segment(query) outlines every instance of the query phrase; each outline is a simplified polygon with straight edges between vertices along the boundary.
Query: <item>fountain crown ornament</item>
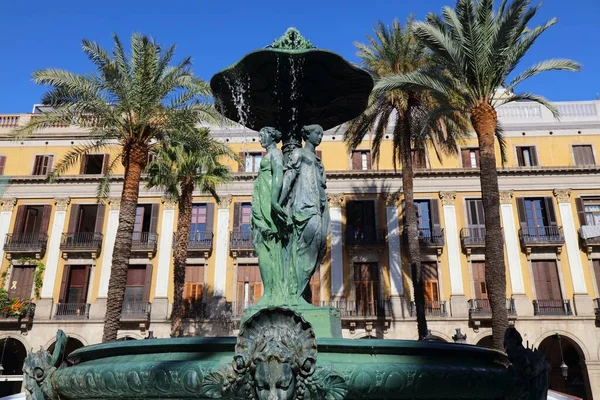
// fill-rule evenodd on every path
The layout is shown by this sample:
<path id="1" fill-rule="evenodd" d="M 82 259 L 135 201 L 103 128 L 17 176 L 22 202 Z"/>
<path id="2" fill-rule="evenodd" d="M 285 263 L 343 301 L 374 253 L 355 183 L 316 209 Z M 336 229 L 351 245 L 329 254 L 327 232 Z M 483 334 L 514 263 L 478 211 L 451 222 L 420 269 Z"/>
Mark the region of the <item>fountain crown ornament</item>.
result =
<path id="1" fill-rule="evenodd" d="M 290 50 L 303 50 L 316 49 L 316 46 L 313 45 L 310 40 L 304 38 L 301 34 L 297 29 L 293 27 L 289 27 L 283 35 L 279 38 L 274 40 L 272 44 L 266 46 L 267 49 Z"/>

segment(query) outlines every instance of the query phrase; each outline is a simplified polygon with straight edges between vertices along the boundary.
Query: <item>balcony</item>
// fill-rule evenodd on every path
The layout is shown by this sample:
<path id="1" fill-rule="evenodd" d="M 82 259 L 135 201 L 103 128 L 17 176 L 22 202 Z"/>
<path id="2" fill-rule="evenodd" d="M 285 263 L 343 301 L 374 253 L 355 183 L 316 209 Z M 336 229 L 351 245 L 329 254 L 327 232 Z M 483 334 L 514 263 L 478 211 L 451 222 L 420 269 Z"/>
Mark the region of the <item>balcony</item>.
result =
<path id="1" fill-rule="evenodd" d="M 600 246 L 600 226 L 596 225 L 584 225 L 579 230 L 579 234 L 582 246 L 583 246 L 587 253 L 591 253 L 594 246 Z"/>
<path id="2" fill-rule="evenodd" d="M 5 301 L 0 302 L 0 329 L 7 330 L 16 329 L 20 329 L 22 334 L 26 334 L 32 323 L 35 311 L 35 303 L 29 300 L 16 299 L 9 299 L 7 297 Z"/>
<path id="3" fill-rule="evenodd" d="M 492 313 L 491 307 L 489 299 L 472 299 L 468 301 L 469 305 L 469 319 L 472 321 L 491 321 Z M 509 319 L 516 319 L 517 314 L 515 306 L 514 299 L 508 298 L 506 301 L 506 306 Z"/>
<path id="4" fill-rule="evenodd" d="M 99 254 L 102 245 L 103 237 L 102 233 L 96 232 L 81 232 L 77 233 L 63 233 L 60 248 L 63 253 L 88 253 Z"/>
<path id="5" fill-rule="evenodd" d="M 210 253 L 212 251 L 213 241 L 214 236 L 212 231 L 197 231 L 195 232 L 191 232 L 188 241 L 188 253 L 201 252 L 206 252 Z M 177 244 L 176 239 L 176 235 L 174 232 L 173 237 L 173 248 L 175 248 Z"/>
<path id="6" fill-rule="evenodd" d="M 572 309 L 571 305 L 570 300 L 534 300 L 533 303 L 534 311 L 534 315 L 549 316 L 568 316 L 573 315 Z"/>
<path id="7" fill-rule="evenodd" d="M 538 247 L 561 247 L 565 242 L 561 226 L 539 226 L 537 227 L 519 228 L 519 235 L 522 247 L 529 253 L 530 253 L 531 248 Z"/>
<path id="8" fill-rule="evenodd" d="M 469 227 L 461 229 L 460 235 L 461 243 L 464 250 L 472 248 L 485 248 L 486 227 Z"/>
<path id="9" fill-rule="evenodd" d="M 425 312 L 426 316 L 437 317 L 446 317 L 448 316 L 446 304 L 446 301 L 425 301 Z M 416 317 L 416 305 L 414 301 L 410 303 L 410 317 Z"/>
<path id="10" fill-rule="evenodd" d="M 88 319 L 89 317 L 90 303 L 56 303 L 56 310 L 55 319 Z"/>
<path id="11" fill-rule="evenodd" d="M 358 301 L 341 301 L 336 301 L 322 302 L 322 306 L 330 306 L 339 309 L 342 320 L 369 319 L 392 319 L 391 305 L 390 301 L 386 300 Z"/>
<path id="12" fill-rule="evenodd" d="M 146 321 L 150 319 L 151 309 L 151 303 L 142 302 L 124 301 L 122 306 L 121 317 L 121 321 Z"/>
<path id="13" fill-rule="evenodd" d="M 48 238 L 47 234 L 39 233 L 8 233 L 5 238 L 4 250 L 7 254 L 7 258 L 11 259 L 11 253 L 34 253 L 37 258 L 41 258 L 46 249 Z"/>
<path id="14" fill-rule="evenodd" d="M 230 231 L 230 251 L 233 257 L 237 257 L 241 253 L 253 253 L 254 251 L 252 233 L 250 230 L 246 230 L 238 231 L 240 230 Z"/>
<path id="15" fill-rule="evenodd" d="M 419 228 L 418 231 L 418 237 L 421 248 L 436 248 L 440 250 L 444 247 L 444 230 L 441 228 L 431 228 L 433 229 L 425 228 Z"/>
<path id="16" fill-rule="evenodd" d="M 158 236 L 156 233 L 144 232 L 134 232 L 132 236 L 132 246 L 131 248 L 132 252 L 148 252 L 148 258 L 152 258 L 156 252 L 157 248 Z"/>
<path id="17" fill-rule="evenodd" d="M 346 246 L 365 247 L 380 247 L 385 246 L 385 229 L 370 229 L 363 231 L 358 230 L 352 227 L 346 227 Z"/>

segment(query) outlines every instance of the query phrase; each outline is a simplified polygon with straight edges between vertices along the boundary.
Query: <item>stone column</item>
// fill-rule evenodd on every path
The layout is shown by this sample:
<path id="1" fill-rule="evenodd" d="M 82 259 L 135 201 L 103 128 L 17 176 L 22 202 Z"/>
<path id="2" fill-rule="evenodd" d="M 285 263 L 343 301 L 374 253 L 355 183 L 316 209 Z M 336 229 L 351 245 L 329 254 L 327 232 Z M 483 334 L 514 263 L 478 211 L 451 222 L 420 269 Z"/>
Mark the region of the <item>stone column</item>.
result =
<path id="1" fill-rule="evenodd" d="M 466 317 L 468 314 L 468 305 L 464 290 L 461 264 L 459 234 L 459 228 L 457 222 L 455 203 L 456 196 L 456 192 L 447 192 L 441 191 L 439 195 L 442 205 L 444 215 L 445 237 L 449 265 L 451 293 L 450 299 L 451 315 L 454 317 Z"/>
<path id="2" fill-rule="evenodd" d="M 152 304 L 152 320 L 164 320 L 168 318 L 169 314 L 168 292 L 169 278 L 169 273 L 171 268 L 172 262 L 173 232 L 175 231 L 175 210 L 176 202 L 166 198 L 162 200 L 163 207 L 159 240 L 158 247 L 158 263 L 156 279 L 155 295 Z"/>
<path id="3" fill-rule="evenodd" d="M 98 297 L 92 305 L 90 311 L 90 319 L 101 319 L 105 318 L 108 289 L 111 271 L 112 259 L 119 219 L 120 201 L 120 197 L 108 199 L 109 207 L 107 226 L 104 237 L 102 262 L 101 266 Z"/>
<path id="4" fill-rule="evenodd" d="M 54 212 L 53 223 L 50 229 L 50 235 L 47 248 L 47 252 L 46 267 L 43 278 L 43 283 L 41 291 L 41 297 L 36 304 L 36 316 L 46 319 L 51 317 L 54 289 L 57 278 L 58 266 L 60 258 L 60 245 L 65 226 L 66 215 L 68 206 L 70 203 L 70 198 L 54 198 L 55 205 Z"/>
<path id="5" fill-rule="evenodd" d="M 580 256 L 578 236 L 574 220 L 574 214 L 570 203 L 571 189 L 561 190 L 555 189 L 553 193 L 558 202 L 558 206 L 562 224 L 566 250 L 573 286 L 574 297 L 573 301 L 575 310 L 578 315 L 594 315 L 594 307 L 592 298 L 589 295 L 586 286 L 583 269 Z"/>
<path id="6" fill-rule="evenodd" d="M 4 241 L 7 235 L 10 231 L 10 225 L 14 208 L 17 202 L 16 198 L 5 198 L 0 200 L 0 240 Z M 4 256 L 4 251 L 3 246 L 0 246 L 0 266 Z M 10 277 L 6 280 L 8 281 Z"/>
<path id="7" fill-rule="evenodd" d="M 343 241 L 342 222 L 342 206 L 344 198 L 344 194 L 328 195 L 331 226 L 331 249 L 330 284 L 331 291 L 330 296 L 330 300 L 337 301 L 344 299 L 344 285 L 343 250 L 342 245 Z"/>
<path id="8" fill-rule="evenodd" d="M 215 256 L 215 270 L 213 292 L 215 298 L 225 298 L 226 294 L 226 279 L 228 259 L 229 236 L 230 208 L 232 200 L 232 195 L 227 195 L 225 196 L 221 196 L 221 201 L 218 206 L 217 225 Z"/>
<path id="9" fill-rule="evenodd" d="M 505 244 L 508 267 L 511 281 L 512 296 L 514 300 L 517 313 L 520 316 L 533 316 L 533 308 L 532 301 L 528 299 L 525 293 L 520 253 L 520 245 L 514 220 L 513 191 L 502 191 L 500 194 L 500 208 Z"/>
<path id="10" fill-rule="evenodd" d="M 401 254 L 401 239 L 400 235 L 398 203 L 399 197 L 399 193 L 392 193 L 386 197 L 386 215 L 388 243 L 388 254 L 390 281 L 390 297 L 393 316 L 397 318 L 403 317 L 408 314 L 405 311 L 405 305 L 403 287 L 403 278 Z"/>

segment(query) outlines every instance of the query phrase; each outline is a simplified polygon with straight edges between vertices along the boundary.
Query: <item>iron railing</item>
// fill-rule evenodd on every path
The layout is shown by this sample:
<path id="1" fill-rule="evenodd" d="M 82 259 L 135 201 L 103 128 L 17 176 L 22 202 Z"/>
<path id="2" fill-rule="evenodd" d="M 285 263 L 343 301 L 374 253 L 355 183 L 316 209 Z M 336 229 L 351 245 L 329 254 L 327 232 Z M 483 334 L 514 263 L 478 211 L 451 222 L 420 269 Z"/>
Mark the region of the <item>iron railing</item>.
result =
<path id="1" fill-rule="evenodd" d="M 89 318 L 90 303 L 56 303 L 56 310 L 55 319 L 85 319 Z"/>
<path id="2" fill-rule="evenodd" d="M 124 301 L 122 306 L 121 319 L 149 319 L 151 311 L 151 303 L 143 302 L 128 301 Z"/>
<path id="3" fill-rule="evenodd" d="M 253 250 L 253 244 L 252 231 L 248 230 L 239 231 L 241 230 L 230 231 L 230 249 L 235 250 Z"/>
<path id="4" fill-rule="evenodd" d="M 80 232 L 76 233 L 63 233 L 60 248 L 61 250 L 72 251 L 99 251 L 101 247 L 103 238 L 103 234 L 99 232 Z"/>
<path id="5" fill-rule="evenodd" d="M 557 244 L 564 244 L 565 240 L 564 239 L 562 228 L 561 226 L 540 226 L 536 227 L 532 227 L 522 228 L 518 231 L 523 245 L 534 245 Z"/>
<path id="6" fill-rule="evenodd" d="M 213 241 L 214 236 L 212 231 L 195 231 L 190 233 L 188 240 L 188 251 L 199 250 L 208 250 L 212 249 Z M 176 241 L 176 235 L 174 232 L 173 237 L 173 248 L 175 248 L 177 244 Z"/>
<path id="7" fill-rule="evenodd" d="M 534 315 L 571 315 L 573 314 L 570 300 L 534 300 L 533 303 L 534 311 Z"/>
<path id="8" fill-rule="evenodd" d="M 418 235 L 419 243 L 423 246 L 444 246 L 444 230 L 441 228 L 419 228 L 418 231 Z"/>
<path id="9" fill-rule="evenodd" d="M 355 301 L 348 301 L 342 300 L 340 301 L 336 301 L 322 302 L 322 305 L 329 306 L 339 309 L 342 318 L 366 317 L 379 318 L 390 317 L 392 316 L 390 300 L 381 300 L 363 301 L 359 300 Z"/>
<path id="10" fill-rule="evenodd" d="M 381 246 L 385 245 L 385 229 L 368 229 L 364 231 L 356 229 L 353 227 L 346 227 L 346 245 L 357 246 Z"/>
<path id="11" fill-rule="evenodd" d="M 156 251 L 157 247 L 158 240 L 158 236 L 156 233 L 146 232 L 133 232 L 132 239 L 132 251 Z"/>
<path id="12" fill-rule="evenodd" d="M 425 301 L 425 313 L 427 316 L 440 317 L 444 317 L 448 316 L 446 304 L 446 301 Z M 415 302 L 410 302 L 410 313 L 411 317 L 416 317 L 416 306 Z"/>
<path id="13" fill-rule="evenodd" d="M 461 239 L 461 243 L 463 247 L 480 246 L 485 245 L 486 227 L 469 227 L 461 229 L 460 235 Z"/>
<path id="14" fill-rule="evenodd" d="M 471 318 L 487 318 L 491 317 L 492 313 L 491 307 L 489 299 L 471 299 L 468 301 L 469 305 L 469 314 Z M 509 298 L 506 301 L 506 305 L 507 311 L 509 316 L 517 316 L 514 300 L 515 299 Z"/>
<path id="15" fill-rule="evenodd" d="M 4 247 L 4 251 L 9 252 L 40 252 L 46 249 L 48 238 L 48 234 L 38 233 L 10 233 L 6 235 Z"/>

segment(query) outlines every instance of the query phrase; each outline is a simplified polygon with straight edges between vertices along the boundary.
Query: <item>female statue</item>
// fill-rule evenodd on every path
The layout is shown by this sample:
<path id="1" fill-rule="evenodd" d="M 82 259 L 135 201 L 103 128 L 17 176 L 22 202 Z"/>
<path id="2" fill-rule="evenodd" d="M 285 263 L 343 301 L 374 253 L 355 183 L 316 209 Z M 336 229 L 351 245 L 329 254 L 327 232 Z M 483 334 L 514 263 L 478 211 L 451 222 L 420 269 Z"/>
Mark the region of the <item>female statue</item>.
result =
<path id="1" fill-rule="evenodd" d="M 282 152 L 277 147 L 277 142 L 281 141 L 282 133 L 271 127 L 266 127 L 260 130 L 260 142 L 267 152 L 260 162 L 260 171 L 255 183 L 253 195 L 251 223 L 253 235 L 254 247 L 258 257 L 259 268 L 263 282 L 264 292 L 258 304 L 273 304 L 284 296 L 284 290 L 281 254 L 281 235 L 287 223 L 288 218 L 278 201 L 282 189 L 283 171 L 283 159 Z"/>
<path id="2" fill-rule="evenodd" d="M 329 231 L 329 214 L 325 190 L 326 186 L 325 172 L 322 162 L 316 155 L 316 148 L 321 142 L 324 130 L 318 125 L 309 125 L 302 128 L 302 136 L 305 142 L 305 147 L 294 149 L 284 170 L 283 188 L 281 194 L 281 201 L 289 211 L 292 219 L 293 231 L 293 236 L 286 250 L 286 257 L 291 270 L 288 290 L 298 301 L 302 301 L 302 295 L 309 283 L 310 278 L 322 260 L 325 252 L 327 238 Z"/>

